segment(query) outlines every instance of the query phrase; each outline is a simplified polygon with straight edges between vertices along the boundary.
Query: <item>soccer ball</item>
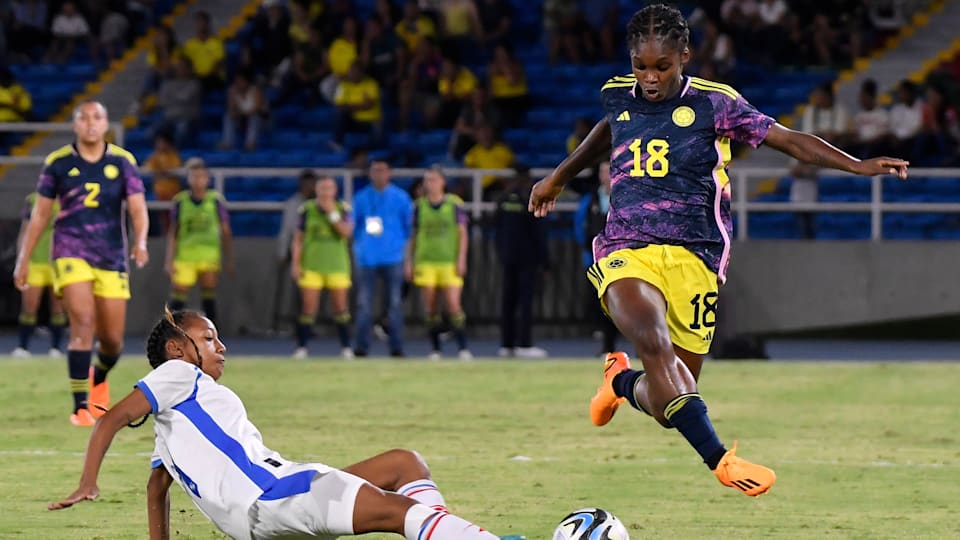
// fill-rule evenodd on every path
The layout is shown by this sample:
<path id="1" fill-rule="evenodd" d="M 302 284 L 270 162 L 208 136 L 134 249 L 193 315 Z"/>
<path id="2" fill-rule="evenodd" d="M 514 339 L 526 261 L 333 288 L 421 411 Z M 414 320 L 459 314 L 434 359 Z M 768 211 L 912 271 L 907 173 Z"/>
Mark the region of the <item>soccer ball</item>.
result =
<path id="1" fill-rule="evenodd" d="M 584 508 L 575 511 L 564 517 L 553 533 L 552 540 L 629 540 L 629 535 L 623 523 L 611 513 L 602 509 L 594 508 Z"/>

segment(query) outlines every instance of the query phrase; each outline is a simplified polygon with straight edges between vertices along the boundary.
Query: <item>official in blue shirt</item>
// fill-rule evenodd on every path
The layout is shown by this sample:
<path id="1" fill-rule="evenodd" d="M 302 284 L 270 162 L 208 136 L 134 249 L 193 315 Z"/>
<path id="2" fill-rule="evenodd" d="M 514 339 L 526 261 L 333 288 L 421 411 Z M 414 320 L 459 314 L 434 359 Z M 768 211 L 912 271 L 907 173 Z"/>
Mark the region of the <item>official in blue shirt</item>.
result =
<path id="1" fill-rule="evenodd" d="M 354 199 L 354 211 L 355 227 L 353 248 L 356 265 L 357 315 L 355 356 L 362 357 L 368 353 L 372 319 L 373 296 L 378 278 L 383 281 L 387 296 L 390 355 L 396 357 L 403 357 L 403 324 L 402 301 L 403 272 L 406 246 L 412 230 L 412 200 L 405 191 L 391 184 L 391 168 L 385 161 L 372 161 L 369 172 L 371 184 L 357 193 Z"/>

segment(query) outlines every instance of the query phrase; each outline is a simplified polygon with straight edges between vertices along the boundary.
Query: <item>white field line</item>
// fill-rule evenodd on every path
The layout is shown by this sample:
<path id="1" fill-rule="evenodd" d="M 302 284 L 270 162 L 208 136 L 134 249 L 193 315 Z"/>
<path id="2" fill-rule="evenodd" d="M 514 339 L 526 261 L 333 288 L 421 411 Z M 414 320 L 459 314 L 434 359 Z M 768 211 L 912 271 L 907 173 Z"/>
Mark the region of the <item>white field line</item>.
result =
<path id="1" fill-rule="evenodd" d="M 959 462 L 937 463 L 874 461 L 807 460 L 789 460 L 779 460 L 774 464 L 825 466 L 864 468 L 960 468 Z M 86 453 L 77 451 L 67 451 L 44 449 L 24 449 L 20 450 L 0 450 L 0 457 L 7 456 L 20 456 L 83 457 Z M 629 459 L 632 462 L 647 465 L 654 465 L 692 461 L 686 458 L 662 458 Z M 521 455 L 517 455 L 506 459 L 510 461 L 523 463 L 530 462 L 560 462 L 565 460 L 560 458 L 547 456 L 535 458 Z M 127 453 L 123 452 L 108 452 L 107 456 L 113 458 L 149 458 L 153 455 L 148 452 Z M 426 456 L 427 462 L 436 461 L 455 461 L 462 458 L 455 456 Z M 297 458 L 307 461 L 325 459 L 321 456 L 308 454 Z"/>

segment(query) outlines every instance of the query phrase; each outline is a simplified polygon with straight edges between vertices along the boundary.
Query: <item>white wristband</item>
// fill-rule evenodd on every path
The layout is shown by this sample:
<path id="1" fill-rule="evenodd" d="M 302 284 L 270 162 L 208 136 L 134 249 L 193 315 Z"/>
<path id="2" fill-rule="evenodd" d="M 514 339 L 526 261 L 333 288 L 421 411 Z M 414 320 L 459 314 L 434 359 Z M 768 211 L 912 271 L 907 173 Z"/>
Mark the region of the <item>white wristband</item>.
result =
<path id="1" fill-rule="evenodd" d="M 331 223 L 336 223 L 340 221 L 341 219 L 341 214 L 337 211 L 333 211 L 328 214 L 328 217 Z"/>

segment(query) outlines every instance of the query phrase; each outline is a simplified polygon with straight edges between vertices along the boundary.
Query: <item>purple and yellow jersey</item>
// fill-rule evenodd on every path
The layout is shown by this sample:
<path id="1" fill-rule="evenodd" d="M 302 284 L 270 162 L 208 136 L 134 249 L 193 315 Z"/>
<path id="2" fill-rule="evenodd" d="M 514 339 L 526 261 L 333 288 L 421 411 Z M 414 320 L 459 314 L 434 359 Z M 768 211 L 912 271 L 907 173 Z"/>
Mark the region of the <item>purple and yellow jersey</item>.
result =
<path id="1" fill-rule="evenodd" d="M 758 146 L 776 120 L 759 112 L 730 86 L 693 77 L 683 77 L 680 93 L 668 100 L 654 103 L 636 94 L 636 78 L 632 75 L 613 77 L 601 89 L 601 99 L 612 136 L 611 170 L 612 188 L 606 228 L 593 240 L 594 260 L 598 260 L 617 250 L 640 248 L 649 245 L 675 245 L 685 247 L 703 261 L 723 282 L 729 258 L 732 223 L 730 208 L 730 188 L 726 168 L 731 157 L 730 139 Z"/>
<path id="2" fill-rule="evenodd" d="M 41 196 L 59 200 L 60 210 L 55 219 L 51 258 L 80 258 L 97 269 L 127 272 L 125 221 L 121 205 L 128 196 L 144 192 L 144 184 L 138 175 L 135 157 L 122 148 L 108 143 L 103 156 L 97 162 L 88 162 L 81 157 L 73 145 L 64 146 L 48 155 L 39 179 L 37 191 Z"/>

